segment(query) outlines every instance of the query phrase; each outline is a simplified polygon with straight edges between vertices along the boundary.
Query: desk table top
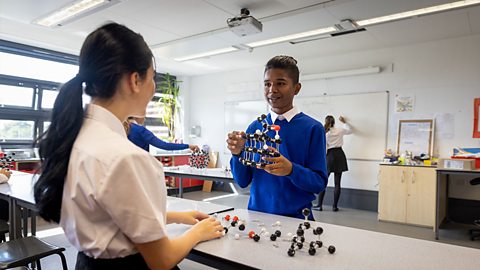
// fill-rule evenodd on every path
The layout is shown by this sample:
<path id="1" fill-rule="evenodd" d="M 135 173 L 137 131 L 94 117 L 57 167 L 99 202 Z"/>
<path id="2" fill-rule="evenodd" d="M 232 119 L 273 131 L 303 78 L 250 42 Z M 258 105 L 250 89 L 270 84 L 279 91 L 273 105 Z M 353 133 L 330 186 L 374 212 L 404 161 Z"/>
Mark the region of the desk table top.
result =
<path id="1" fill-rule="evenodd" d="M 264 224 L 267 231 L 272 234 L 275 230 L 281 230 L 283 239 L 289 232 L 294 234 L 302 220 L 240 209 L 219 214 L 219 219 L 227 214 L 234 215 L 246 220 L 247 227 L 243 233 L 235 228 L 231 228 L 225 237 L 201 243 L 193 249 L 197 253 L 213 256 L 213 260 L 227 260 L 254 268 L 263 269 L 366 269 L 370 270 L 401 269 L 477 269 L 480 264 L 480 250 L 430 241 L 416 239 L 364 230 L 317 222 L 310 222 L 313 227 L 321 226 L 324 230 L 323 234 L 319 237 L 324 246 L 334 245 L 337 251 L 333 254 L 329 254 L 326 248 L 320 248 L 314 256 L 309 256 L 308 249 L 297 250 L 294 257 L 289 257 L 287 253 L 291 242 L 277 240 L 273 242 L 266 237 L 262 237 L 257 243 L 245 236 L 251 229 L 258 233 L 262 230 L 260 224 Z M 184 225 L 175 225 L 168 228 L 170 235 L 179 235 L 189 227 Z M 318 239 L 310 230 L 305 232 L 306 243 Z M 242 235 L 238 241 L 234 239 L 235 232 Z M 277 221 L 281 221 L 281 227 L 271 226 Z"/>
<path id="2" fill-rule="evenodd" d="M 227 179 L 233 180 L 233 175 L 232 177 L 231 171 L 226 171 L 222 168 L 211 168 L 199 169 L 193 168 L 187 165 L 181 166 L 168 166 L 164 167 L 164 173 L 167 175 L 190 176 L 207 177 L 211 177 Z"/>

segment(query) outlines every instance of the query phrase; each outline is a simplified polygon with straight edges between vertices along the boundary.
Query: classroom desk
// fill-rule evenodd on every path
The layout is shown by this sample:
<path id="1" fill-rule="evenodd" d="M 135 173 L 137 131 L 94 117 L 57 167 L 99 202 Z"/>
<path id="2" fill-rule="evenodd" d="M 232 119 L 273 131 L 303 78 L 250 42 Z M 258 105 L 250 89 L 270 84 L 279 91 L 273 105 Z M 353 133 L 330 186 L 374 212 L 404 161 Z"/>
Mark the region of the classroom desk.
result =
<path id="1" fill-rule="evenodd" d="M 435 220 L 434 233 L 435 239 L 439 240 L 439 228 L 445 219 L 448 219 L 448 195 L 449 191 L 450 175 L 454 175 L 471 176 L 473 180 L 473 178 L 480 177 L 480 170 L 466 170 L 444 169 L 436 169 L 437 179 L 436 205 L 436 216 Z M 442 176 L 445 176 L 446 185 L 441 185 L 442 181 Z"/>
<path id="2" fill-rule="evenodd" d="M 36 210 L 35 208 L 32 187 L 38 176 L 32 174 L 16 171 L 12 171 L 12 174 L 8 182 L 0 185 L 0 197 L 9 203 L 9 218 L 10 222 L 9 227 L 9 238 L 14 239 L 22 237 L 22 227 L 24 231 L 24 235 L 27 235 L 28 226 L 22 226 L 22 215 L 23 217 L 23 223 L 28 225 L 28 216 L 31 216 L 31 231 L 33 235 L 35 235 L 36 221 Z M 23 207 L 25 211 L 22 210 Z"/>
<path id="3" fill-rule="evenodd" d="M 25 236 L 28 232 L 28 227 L 24 224 L 28 224 L 28 213 L 31 218 L 31 234 L 35 236 L 36 230 L 36 213 L 37 211 L 33 194 L 33 185 L 39 175 L 35 175 L 14 171 L 8 183 L 0 184 L 0 198 L 7 200 L 9 204 L 9 217 L 10 221 L 9 234 L 10 239 L 15 239 Z M 197 210 L 209 214 L 219 213 L 227 211 L 233 210 L 233 207 L 216 204 L 208 202 L 188 200 L 167 196 L 167 211 L 180 211 Z M 22 224 L 22 211 L 24 212 L 23 217 L 23 227 Z"/>
<path id="4" fill-rule="evenodd" d="M 238 240 L 234 240 L 234 234 L 240 232 L 235 228 L 231 228 L 225 237 L 201 243 L 192 249 L 187 258 L 212 267 L 222 269 L 336 269 L 366 269 L 370 270 L 401 269 L 477 269 L 480 264 L 480 250 L 476 249 L 405 237 L 316 222 L 310 222 L 313 227 L 321 226 L 324 230 L 320 238 L 325 246 L 333 245 L 337 248 L 335 254 L 329 254 L 326 248 L 320 248 L 314 256 L 310 256 L 307 249 L 297 250 L 294 257 L 288 257 L 287 252 L 291 242 L 279 241 L 273 242 L 264 236 L 257 243 L 245 236 Z M 246 235 L 251 230 L 260 231 L 259 223 L 263 223 L 270 234 L 279 228 L 284 238 L 288 232 L 295 233 L 301 220 L 241 209 L 237 209 L 218 215 L 219 220 L 227 214 L 231 216 L 236 215 L 241 219 L 246 220 L 246 228 L 243 234 Z M 190 227 L 183 225 L 175 225 L 167 228 L 170 235 L 180 235 Z M 307 241 L 318 240 L 310 230 L 304 234 Z M 277 221 L 281 221 L 281 227 L 271 227 Z M 277 243 L 279 247 L 274 247 L 273 243 Z"/>
<path id="5" fill-rule="evenodd" d="M 183 197 L 183 178 L 192 178 L 202 180 L 215 181 L 219 181 L 229 183 L 234 183 L 233 177 L 230 171 L 226 171 L 221 168 L 214 168 L 198 169 L 190 167 L 186 165 L 184 166 L 180 166 L 164 167 L 164 172 L 165 176 L 171 176 L 179 178 L 179 197 Z"/>
<path id="6" fill-rule="evenodd" d="M 220 213 L 233 210 L 233 207 L 216 204 L 208 202 L 190 200 L 186 199 L 167 196 L 167 211 L 186 211 L 195 210 L 206 213 L 210 215 L 217 213 Z"/>

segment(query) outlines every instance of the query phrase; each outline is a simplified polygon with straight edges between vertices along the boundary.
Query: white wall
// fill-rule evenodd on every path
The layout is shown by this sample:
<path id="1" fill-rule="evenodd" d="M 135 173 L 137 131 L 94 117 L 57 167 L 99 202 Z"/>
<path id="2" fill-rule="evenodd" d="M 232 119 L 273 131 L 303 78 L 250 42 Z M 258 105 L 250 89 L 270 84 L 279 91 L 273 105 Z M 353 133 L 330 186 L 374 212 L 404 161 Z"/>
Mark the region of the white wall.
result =
<path id="1" fill-rule="evenodd" d="M 298 62 L 302 74 L 309 74 L 379 65 L 385 69 L 379 74 L 321 80 L 304 81 L 300 96 L 316 96 L 324 93 L 333 94 L 380 91 L 390 90 L 390 108 L 388 136 L 388 148 L 396 148 L 398 119 L 441 118 L 443 124 L 437 127 L 434 153 L 442 157 L 450 156 L 453 147 L 480 147 L 480 140 L 472 138 L 473 120 L 473 98 L 480 97 L 480 35 L 477 35 L 412 45 L 319 58 Z M 253 69 L 187 78 L 189 83 L 182 88 L 189 94 L 186 109 L 187 118 L 186 126 L 197 125 L 202 126 L 202 137 L 191 141 L 198 144 L 208 144 L 215 150 L 220 151 L 220 166 L 228 163 L 229 155 L 222 155 L 226 138 L 223 124 L 224 102 L 230 100 L 242 100 L 263 99 L 261 86 L 263 67 Z M 378 164 L 375 162 L 349 161 L 350 171 L 346 173 L 342 181 L 343 187 L 372 190 L 378 190 L 377 183 Z M 415 109 L 413 113 L 394 113 L 394 98 L 395 94 L 415 96 Z M 466 186 L 454 186 L 452 193 L 461 197 L 463 192 L 455 190 Z M 469 191 L 467 197 L 478 197 L 479 192 L 473 193 Z M 369 107 L 375 104 L 364 104 Z"/>

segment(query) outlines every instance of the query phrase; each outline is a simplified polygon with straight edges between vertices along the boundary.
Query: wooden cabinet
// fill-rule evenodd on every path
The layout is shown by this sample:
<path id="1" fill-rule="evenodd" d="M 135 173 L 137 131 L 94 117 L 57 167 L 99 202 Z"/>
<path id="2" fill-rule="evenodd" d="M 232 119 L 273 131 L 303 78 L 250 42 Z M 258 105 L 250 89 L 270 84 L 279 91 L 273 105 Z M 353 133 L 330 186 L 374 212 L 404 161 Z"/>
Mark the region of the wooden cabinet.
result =
<path id="1" fill-rule="evenodd" d="M 384 221 L 390 221 L 432 227 L 434 226 L 435 218 L 436 173 L 435 168 L 429 167 L 396 166 L 388 165 L 381 165 L 379 175 L 379 201 L 378 206 L 379 214 L 378 219 Z"/>

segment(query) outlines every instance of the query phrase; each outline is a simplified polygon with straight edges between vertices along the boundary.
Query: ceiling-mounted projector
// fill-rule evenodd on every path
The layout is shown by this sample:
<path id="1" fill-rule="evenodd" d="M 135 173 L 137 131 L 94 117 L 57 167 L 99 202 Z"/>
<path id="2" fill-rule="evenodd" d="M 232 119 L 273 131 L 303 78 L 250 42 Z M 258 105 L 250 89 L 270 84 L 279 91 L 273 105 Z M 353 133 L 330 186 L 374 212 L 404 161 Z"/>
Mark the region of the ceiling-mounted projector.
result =
<path id="1" fill-rule="evenodd" d="M 249 15 L 250 13 L 248 9 L 242 7 L 240 16 L 238 16 L 227 20 L 227 24 L 230 30 L 239 36 L 245 36 L 257 33 L 262 32 L 262 23 L 253 17 Z"/>

